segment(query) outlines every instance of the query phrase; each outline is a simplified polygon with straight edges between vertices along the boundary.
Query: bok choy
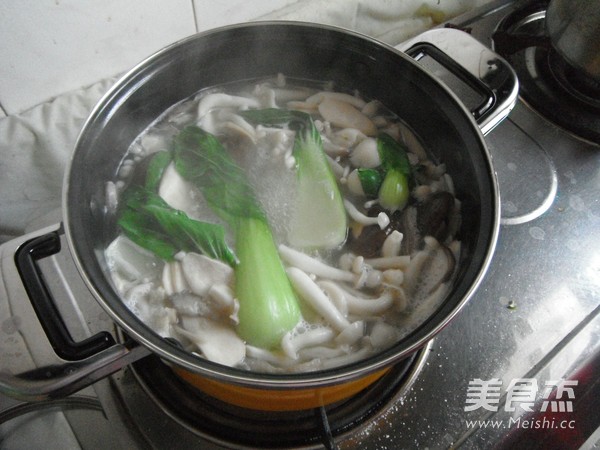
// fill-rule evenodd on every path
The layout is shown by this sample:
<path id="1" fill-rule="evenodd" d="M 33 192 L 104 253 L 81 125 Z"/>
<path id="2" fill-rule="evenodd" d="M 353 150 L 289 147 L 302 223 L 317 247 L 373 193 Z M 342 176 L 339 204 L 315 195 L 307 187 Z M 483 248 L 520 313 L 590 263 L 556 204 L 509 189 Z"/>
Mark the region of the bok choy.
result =
<path id="1" fill-rule="evenodd" d="M 393 212 L 404 208 L 408 202 L 410 192 L 409 183 L 412 172 L 406 151 L 403 145 L 398 142 L 386 133 L 380 133 L 377 138 L 377 147 L 380 158 L 382 162 L 382 167 L 385 173 L 383 180 L 379 189 L 378 196 L 381 206 Z"/>
<path id="2" fill-rule="evenodd" d="M 297 166 L 298 191 L 295 206 L 293 210 L 288 239 L 292 246 L 300 248 L 334 248 L 345 242 L 347 231 L 347 218 L 341 194 L 324 152 L 321 138 L 310 115 L 303 112 L 291 110 L 270 108 L 259 110 L 245 110 L 239 114 L 252 123 L 270 126 L 288 126 L 296 131 L 293 153 Z"/>
<path id="3" fill-rule="evenodd" d="M 216 137 L 196 126 L 190 126 L 183 129 L 174 139 L 174 160 L 176 169 L 182 177 L 199 188 L 207 202 L 217 215 L 227 222 L 234 232 L 236 243 L 236 253 L 239 261 L 235 268 L 235 294 L 239 302 L 239 317 L 238 334 L 250 344 L 264 349 L 278 347 L 284 334 L 292 329 L 301 318 L 299 304 L 278 254 L 266 216 L 243 172 L 230 157 Z"/>
<path id="4" fill-rule="evenodd" d="M 162 259 L 171 260 L 178 251 L 199 252 L 212 258 L 220 260 L 234 267 L 237 262 L 236 256 L 226 243 L 225 238 L 225 229 L 220 225 L 198 221 L 190 218 L 183 212 L 172 208 L 157 194 L 147 189 L 136 186 L 131 186 L 126 190 L 124 195 L 125 205 L 118 221 L 119 225 L 127 237 L 137 244 L 151 251 Z"/>

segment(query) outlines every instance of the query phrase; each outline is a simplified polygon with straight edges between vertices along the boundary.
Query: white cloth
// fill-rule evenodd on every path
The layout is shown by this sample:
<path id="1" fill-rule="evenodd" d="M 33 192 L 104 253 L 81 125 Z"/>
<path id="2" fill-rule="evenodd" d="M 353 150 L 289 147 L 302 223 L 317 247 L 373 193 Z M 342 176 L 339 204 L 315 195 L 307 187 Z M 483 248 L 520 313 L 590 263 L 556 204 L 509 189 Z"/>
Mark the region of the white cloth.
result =
<path id="1" fill-rule="evenodd" d="M 279 20 L 292 20 L 305 21 L 337 26 L 350 29 L 368 35 L 386 43 L 394 46 L 438 24 L 446 21 L 458 15 L 489 2 L 491 0 L 300 0 L 280 10 L 263 16 L 258 19 Z"/>
<path id="2" fill-rule="evenodd" d="M 0 119 L 0 242 L 24 234 L 28 225 L 34 223 L 40 227 L 52 225 L 43 217 L 60 208 L 61 204 L 63 175 L 76 141 L 77 136 L 94 105 L 115 81 L 112 77 L 84 89 L 80 89 L 60 96 L 49 102 L 37 106 L 22 114 L 9 116 Z"/>

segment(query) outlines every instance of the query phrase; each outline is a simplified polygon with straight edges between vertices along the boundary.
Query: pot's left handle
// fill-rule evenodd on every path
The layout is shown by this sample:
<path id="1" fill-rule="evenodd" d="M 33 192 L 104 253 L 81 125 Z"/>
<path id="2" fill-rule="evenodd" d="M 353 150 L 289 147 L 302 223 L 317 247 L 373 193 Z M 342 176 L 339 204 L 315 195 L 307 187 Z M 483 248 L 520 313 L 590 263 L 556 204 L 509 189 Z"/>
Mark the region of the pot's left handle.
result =
<path id="1" fill-rule="evenodd" d="M 39 401 L 67 396 L 119 370 L 125 366 L 149 354 L 149 350 L 143 346 L 135 344 L 131 346 L 117 343 L 109 332 L 102 332 L 78 342 L 73 340 L 59 312 L 55 302 L 38 265 L 39 260 L 55 254 L 61 250 L 60 238 L 62 226 L 56 230 L 32 237 L 21 244 L 15 252 L 14 263 L 26 293 L 29 298 L 41 326 L 49 342 L 56 354 L 64 363 L 41 367 L 19 374 L 8 373 L 6 370 L 0 371 L 0 392 L 23 401 Z"/>
<path id="2" fill-rule="evenodd" d="M 37 261 L 58 253 L 61 249 L 60 233 L 62 235 L 62 227 L 59 230 L 29 239 L 19 247 L 15 255 L 15 264 L 21 280 L 39 320 L 55 352 L 59 357 L 68 361 L 82 360 L 114 345 L 115 341 L 109 332 L 104 331 L 78 342 L 73 340 L 60 314 L 38 266 Z"/>

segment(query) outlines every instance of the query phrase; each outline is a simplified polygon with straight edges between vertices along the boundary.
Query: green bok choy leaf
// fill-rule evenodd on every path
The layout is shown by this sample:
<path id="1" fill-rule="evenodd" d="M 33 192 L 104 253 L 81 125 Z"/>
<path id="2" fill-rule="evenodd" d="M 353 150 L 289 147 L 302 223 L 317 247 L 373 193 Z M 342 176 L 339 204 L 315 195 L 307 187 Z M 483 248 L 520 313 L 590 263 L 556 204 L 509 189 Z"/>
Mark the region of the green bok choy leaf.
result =
<path id="1" fill-rule="evenodd" d="M 379 155 L 382 162 L 382 167 L 385 172 L 383 180 L 379 189 L 378 196 L 381 206 L 393 212 L 404 208 L 408 202 L 410 193 L 409 182 L 412 175 L 412 169 L 404 145 L 398 142 L 386 133 L 380 133 L 377 138 L 377 146 Z"/>
<path id="2" fill-rule="evenodd" d="M 119 219 L 118 224 L 126 236 L 139 245 L 151 251 L 164 260 L 172 260 L 175 254 L 181 250 L 190 252 L 194 251 L 222 261 L 232 266 L 237 265 L 237 258 L 225 242 L 225 229 L 220 225 L 198 221 L 190 218 L 183 212 L 172 208 L 157 194 L 147 189 L 136 186 L 129 186 L 124 195 L 125 205 Z"/>

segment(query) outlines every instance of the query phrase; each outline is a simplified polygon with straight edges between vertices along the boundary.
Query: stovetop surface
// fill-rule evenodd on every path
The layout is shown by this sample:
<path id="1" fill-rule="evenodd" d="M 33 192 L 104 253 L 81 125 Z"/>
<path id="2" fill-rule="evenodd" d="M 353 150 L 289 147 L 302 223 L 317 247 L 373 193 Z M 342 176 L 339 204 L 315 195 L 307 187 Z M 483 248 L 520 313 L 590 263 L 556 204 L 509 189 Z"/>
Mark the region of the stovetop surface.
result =
<path id="1" fill-rule="evenodd" d="M 595 443 L 599 436 L 590 436 L 598 426 L 597 412 L 586 401 L 586 393 L 596 385 L 585 373 L 600 357 L 600 146 L 579 139 L 544 119 L 521 100 L 507 119 L 486 137 L 500 185 L 502 222 L 495 255 L 481 286 L 462 311 L 430 344 L 420 372 L 409 390 L 396 398 L 365 426 L 334 438 L 340 449 L 427 448 L 508 448 L 517 440 L 531 448 L 569 448 L 571 444 Z M 228 447 L 193 433 L 162 412 L 142 389 L 129 368 L 77 394 L 81 407 L 65 411 L 75 442 L 84 448 L 104 448 L 117 442 L 130 448 L 188 448 L 200 445 L 204 448 Z M 79 324 L 73 332 L 84 336 L 99 330 L 112 330 L 111 322 L 88 294 L 66 255 L 62 254 L 50 258 L 47 270 L 71 278 L 70 287 L 54 286 L 70 300 L 71 314 Z M 0 250 L 2 276 L 11 289 L 10 307 L 2 306 L 3 359 L 7 368 L 48 362 L 48 349 L 19 348 L 17 333 L 19 316 L 14 309 L 19 293 L 7 279 L 10 250 L 6 244 Z M 453 21 L 455 25 L 471 28 L 471 33 L 487 46 L 491 46 L 490 35 L 499 21 L 520 2 L 498 1 L 488 5 L 484 14 L 479 10 Z M 549 418 L 545 384 L 567 379 L 575 382 L 573 398 L 562 395 L 571 402 L 572 411 L 557 411 Z M 507 389 L 517 381 L 530 388 L 519 397 Z M 495 385 L 496 398 L 487 390 L 485 382 Z M 32 355 L 26 362 L 20 352 L 30 351 Z M 478 387 L 480 406 L 474 403 Z M 2 400 L 2 409 L 12 401 Z"/>

